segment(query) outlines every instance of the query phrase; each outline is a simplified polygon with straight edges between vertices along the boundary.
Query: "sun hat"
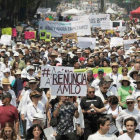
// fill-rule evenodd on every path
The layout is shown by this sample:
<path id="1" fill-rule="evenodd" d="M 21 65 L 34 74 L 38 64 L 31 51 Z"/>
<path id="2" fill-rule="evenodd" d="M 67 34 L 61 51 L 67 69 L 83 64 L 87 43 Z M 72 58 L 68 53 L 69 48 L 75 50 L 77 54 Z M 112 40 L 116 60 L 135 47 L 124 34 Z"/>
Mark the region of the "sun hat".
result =
<path id="1" fill-rule="evenodd" d="M 9 79 L 7 78 L 3 78 L 2 83 L 4 85 L 10 85 Z"/>
<path id="2" fill-rule="evenodd" d="M 132 77 L 133 75 L 133 73 L 137 72 L 138 75 L 139 71 L 137 70 L 132 70 L 134 71 L 130 72 L 129 76 Z"/>
<path id="3" fill-rule="evenodd" d="M 12 98 L 12 96 L 8 91 L 7 93 L 1 96 L 3 98 Z"/>
<path id="4" fill-rule="evenodd" d="M 2 72 L 5 73 L 10 73 L 10 69 L 8 68 L 7 68 Z"/>
<path id="5" fill-rule="evenodd" d="M 113 79 L 109 78 L 111 77 L 107 75 L 103 77 L 105 81 L 109 82 L 113 82 Z"/>
<path id="6" fill-rule="evenodd" d="M 21 74 L 21 70 L 19 69 L 18 69 L 15 74 L 16 75 Z"/>
<path id="7" fill-rule="evenodd" d="M 15 58 L 17 56 L 19 56 L 19 54 L 20 53 L 16 52 L 14 54 Z"/>
<path id="8" fill-rule="evenodd" d="M 131 101 L 133 101 L 134 103 L 135 100 L 133 96 L 131 95 L 130 95 L 126 97 L 126 102 Z"/>
<path id="9" fill-rule="evenodd" d="M 115 66 L 119 66 L 118 63 L 115 62 L 111 64 L 111 67 Z"/>
<path id="10" fill-rule="evenodd" d="M 130 80 L 129 77 L 125 76 L 124 76 L 122 80 L 118 81 L 121 83 L 124 81 L 128 81 L 130 84 Z"/>
<path id="11" fill-rule="evenodd" d="M 29 83 L 36 83 L 37 82 L 35 78 L 30 78 Z"/>

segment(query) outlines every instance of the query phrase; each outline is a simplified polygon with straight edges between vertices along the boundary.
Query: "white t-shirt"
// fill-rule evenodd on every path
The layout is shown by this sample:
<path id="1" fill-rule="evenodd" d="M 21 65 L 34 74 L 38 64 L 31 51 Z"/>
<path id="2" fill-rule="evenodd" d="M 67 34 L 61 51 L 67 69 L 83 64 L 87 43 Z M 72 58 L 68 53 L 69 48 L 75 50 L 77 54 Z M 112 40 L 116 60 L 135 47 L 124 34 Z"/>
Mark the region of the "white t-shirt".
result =
<path id="1" fill-rule="evenodd" d="M 94 134 L 89 136 L 88 139 L 89 140 L 118 140 L 116 136 L 115 135 L 111 135 L 109 134 L 101 135 L 98 131 Z"/>
<path id="2" fill-rule="evenodd" d="M 127 135 L 129 134 L 125 133 L 117 138 L 119 139 L 117 140 L 133 140 Z M 140 134 L 136 133 L 135 134 L 135 135 L 133 139 L 134 140 L 140 140 Z"/>
<path id="3" fill-rule="evenodd" d="M 123 110 L 122 109 L 121 106 L 117 106 L 115 110 L 113 111 L 109 105 L 105 106 L 105 107 L 107 111 L 107 114 L 112 114 L 114 116 L 118 116 L 119 112 Z"/>

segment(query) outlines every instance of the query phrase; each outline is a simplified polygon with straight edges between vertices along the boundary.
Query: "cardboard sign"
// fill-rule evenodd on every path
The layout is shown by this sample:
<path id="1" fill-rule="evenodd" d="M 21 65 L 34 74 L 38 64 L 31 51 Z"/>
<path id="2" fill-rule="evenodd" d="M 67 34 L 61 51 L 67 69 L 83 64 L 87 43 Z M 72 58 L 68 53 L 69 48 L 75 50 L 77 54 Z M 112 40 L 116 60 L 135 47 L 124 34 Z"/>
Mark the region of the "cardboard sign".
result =
<path id="1" fill-rule="evenodd" d="M 41 41 L 42 40 L 45 40 L 46 38 L 46 30 L 40 30 L 40 34 L 39 32 L 40 36 Z"/>
<path id="2" fill-rule="evenodd" d="M 113 34 L 113 30 L 107 30 L 107 34 L 111 33 L 112 36 Z"/>
<path id="3" fill-rule="evenodd" d="M 16 37 L 17 35 L 17 33 L 16 28 L 12 28 L 12 37 Z"/>
<path id="4" fill-rule="evenodd" d="M 78 47 L 84 49 L 82 48 L 86 48 L 90 47 L 91 49 L 95 49 L 94 48 L 96 45 L 96 38 L 82 37 L 78 37 Z"/>
<path id="5" fill-rule="evenodd" d="M 47 42 L 51 42 L 51 33 L 47 32 L 46 34 L 46 38 L 45 41 Z"/>
<path id="6" fill-rule="evenodd" d="M 71 73 L 75 70 L 74 69 L 73 67 L 63 67 L 49 66 L 42 66 L 41 69 L 41 81 L 40 86 L 43 88 L 51 88 L 52 78 L 52 74 L 55 73 L 53 74 L 62 73 Z"/>
<path id="7" fill-rule="evenodd" d="M 2 28 L 2 35 L 12 35 L 12 28 Z"/>
<path id="8" fill-rule="evenodd" d="M 84 21 L 83 20 L 77 21 L 66 22 L 56 21 L 45 21 L 47 20 L 41 21 L 39 23 L 39 31 L 42 30 L 47 30 L 48 33 L 49 31 L 52 35 L 52 37 L 60 37 L 64 34 L 68 34 L 75 33 L 77 32 L 77 36 L 80 36 L 91 35 L 91 32 L 89 19 L 88 19 Z"/>
<path id="9" fill-rule="evenodd" d="M 25 39 L 34 39 L 35 37 L 35 32 L 33 31 L 25 31 L 24 34 Z"/>
<path id="10" fill-rule="evenodd" d="M 4 45 L 11 45 L 11 35 L 2 35 L 1 38 L 0 43 Z"/>
<path id="11" fill-rule="evenodd" d="M 62 37 L 62 38 L 64 42 L 66 38 L 71 39 L 75 39 L 77 42 L 77 33 L 73 33 L 69 34 L 64 34 Z"/>
<path id="12" fill-rule="evenodd" d="M 87 78 L 87 74 L 85 73 L 55 73 L 57 74 L 53 74 L 52 78 L 51 93 L 52 95 L 61 96 L 86 96 L 87 86 L 87 82 L 86 84 Z"/>
<path id="13" fill-rule="evenodd" d="M 16 28 L 18 32 L 22 32 L 23 31 L 23 27 L 21 26 L 16 26 Z"/>

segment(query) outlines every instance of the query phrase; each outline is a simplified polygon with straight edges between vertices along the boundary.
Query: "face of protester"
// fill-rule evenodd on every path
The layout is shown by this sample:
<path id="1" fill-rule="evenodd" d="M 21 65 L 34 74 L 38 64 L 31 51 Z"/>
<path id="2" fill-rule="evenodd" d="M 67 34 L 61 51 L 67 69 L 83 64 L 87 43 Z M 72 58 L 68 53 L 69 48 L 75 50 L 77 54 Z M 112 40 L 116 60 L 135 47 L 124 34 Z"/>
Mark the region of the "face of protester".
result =
<path id="1" fill-rule="evenodd" d="M 125 87 L 129 86 L 129 82 L 125 80 L 123 80 L 122 83 L 124 87 Z"/>
<path id="2" fill-rule="evenodd" d="M 33 83 L 29 83 L 29 86 L 31 90 L 35 90 L 37 86 L 37 83 L 35 82 Z"/>
<path id="3" fill-rule="evenodd" d="M 133 101 L 127 101 L 126 103 L 129 110 L 132 110 L 134 107 L 135 102 Z"/>
<path id="4" fill-rule="evenodd" d="M 33 132 L 34 138 L 37 138 L 41 136 L 39 135 L 43 132 L 37 127 L 35 128 L 34 128 Z"/>
<path id="5" fill-rule="evenodd" d="M 139 108 L 140 106 L 140 97 L 137 98 L 137 104 Z"/>
<path id="6" fill-rule="evenodd" d="M 139 71 L 140 69 L 140 64 L 135 64 L 134 67 L 134 69 Z"/>
<path id="7" fill-rule="evenodd" d="M 9 72 L 5 72 L 4 75 L 7 79 L 10 75 L 10 73 Z"/>
<path id="8" fill-rule="evenodd" d="M 5 91 L 9 90 L 9 85 L 4 84 L 2 85 L 3 87 L 4 92 Z"/>
<path id="9" fill-rule="evenodd" d="M 10 104 L 11 99 L 6 97 L 7 98 L 2 98 L 2 104 L 5 105 L 9 102 Z"/>
<path id="10" fill-rule="evenodd" d="M 103 65 L 104 67 L 108 67 L 108 65 L 106 61 L 103 61 Z"/>
<path id="11" fill-rule="evenodd" d="M 100 58 L 103 58 L 104 57 L 103 53 L 100 53 Z"/>
<path id="12" fill-rule="evenodd" d="M 87 81 L 91 81 L 93 78 L 93 76 L 91 74 L 87 73 Z"/>
<path id="13" fill-rule="evenodd" d="M 13 131 L 11 127 L 5 127 L 4 130 L 4 132 L 7 138 L 11 138 L 12 134 Z"/>
<path id="14" fill-rule="evenodd" d="M 77 61 L 74 65 L 74 69 L 79 69 L 80 67 L 79 61 L 78 63 Z"/>
<path id="15" fill-rule="evenodd" d="M 125 63 L 122 59 L 120 62 L 120 65 L 123 67 L 125 67 L 126 64 Z"/>
<path id="16" fill-rule="evenodd" d="M 118 66 L 112 66 L 112 69 L 113 73 L 117 73 L 118 71 Z"/>
<path id="17" fill-rule="evenodd" d="M 88 88 L 87 94 L 89 98 L 93 98 L 95 95 L 95 89 L 93 88 Z"/>
<path id="18" fill-rule="evenodd" d="M 128 133 L 131 133 L 135 131 L 136 127 L 134 124 L 134 121 L 127 121 L 126 124 L 126 126 L 125 126 Z"/>
<path id="19" fill-rule="evenodd" d="M 123 76 L 127 76 L 128 70 L 127 69 L 123 69 L 122 72 Z"/>
<path id="20" fill-rule="evenodd" d="M 134 80 L 136 80 L 138 76 L 138 72 L 134 72 L 132 77 L 133 77 Z"/>
<path id="21" fill-rule="evenodd" d="M 101 92 L 106 93 L 109 87 L 109 85 L 108 84 L 104 84 L 101 86 L 100 87 Z"/>
<path id="22" fill-rule="evenodd" d="M 101 124 L 100 127 L 101 131 L 105 134 L 109 131 L 110 127 L 110 121 L 106 121 L 103 127 Z"/>
<path id="23" fill-rule="evenodd" d="M 2 55 L 0 56 L 4 56 L 5 52 L 6 51 L 2 51 L 0 54 Z"/>
<path id="24" fill-rule="evenodd" d="M 103 78 L 104 74 L 104 73 L 100 71 L 99 73 L 98 71 L 98 75 L 99 79 Z"/>
<path id="25" fill-rule="evenodd" d="M 69 102 L 69 96 L 62 96 L 61 98 L 62 102 L 67 103 L 65 102 Z"/>
<path id="26" fill-rule="evenodd" d="M 30 75 L 33 75 L 34 71 L 33 69 L 29 69 L 28 71 Z"/>
<path id="27" fill-rule="evenodd" d="M 139 89 L 140 91 L 140 82 L 138 82 L 137 85 L 137 89 Z"/>
<path id="28" fill-rule="evenodd" d="M 19 61 L 19 56 L 15 56 L 14 59 L 15 57 L 15 61 Z"/>
<path id="29" fill-rule="evenodd" d="M 87 63 L 88 63 L 89 66 L 92 66 L 93 64 L 93 60 L 91 59 L 89 59 Z"/>
<path id="30" fill-rule="evenodd" d="M 95 61 L 98 62 L 99 61 L 99 57 L 97 56 L 95 56 Z"/>
<path id="31" fill-rule="evenodd" d="M 53 55 L 51 56 L 50 57 L 52 61 L 56 60 L 54 59 L 58 57 L 54 55 Z"/>

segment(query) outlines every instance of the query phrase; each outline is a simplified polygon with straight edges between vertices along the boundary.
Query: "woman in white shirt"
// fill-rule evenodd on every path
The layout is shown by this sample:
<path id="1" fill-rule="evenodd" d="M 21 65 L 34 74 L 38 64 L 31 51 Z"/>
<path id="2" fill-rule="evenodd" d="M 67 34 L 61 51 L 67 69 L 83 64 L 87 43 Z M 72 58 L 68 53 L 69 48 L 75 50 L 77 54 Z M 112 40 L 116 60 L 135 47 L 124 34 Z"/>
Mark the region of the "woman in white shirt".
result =
<path id="1" fill-rule="evenodd" d="M 40 98 L 42 95 L 37 91 L 32 91 L 30 94 L 30 98 L 32 102 L 27 105 L 27 129 L 31 127 L 32 125 L 34 114 L 39 113 L 44 114 L 44 112 L 43 105 L 39 102 Z"/>

